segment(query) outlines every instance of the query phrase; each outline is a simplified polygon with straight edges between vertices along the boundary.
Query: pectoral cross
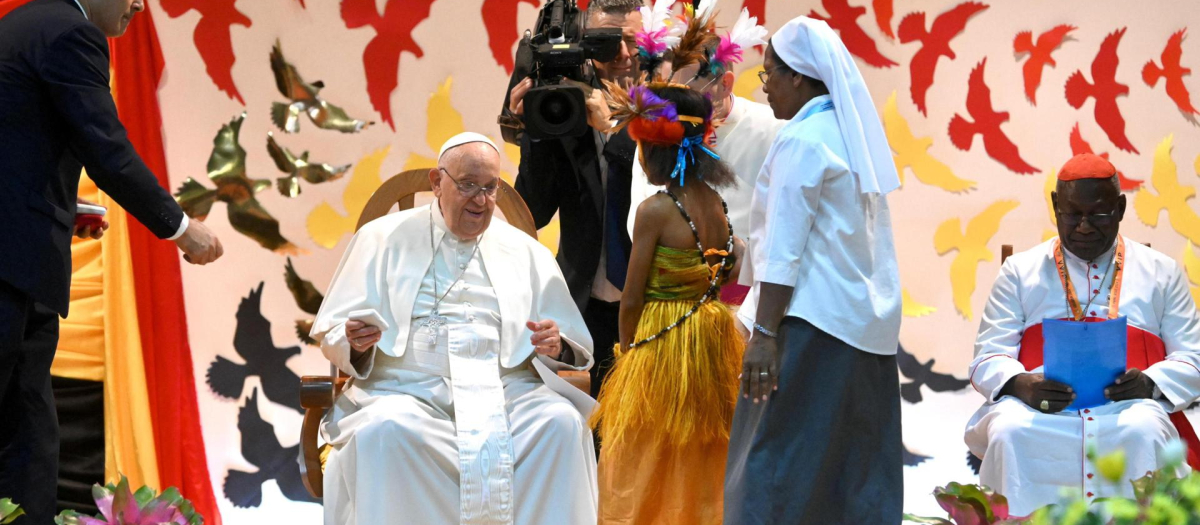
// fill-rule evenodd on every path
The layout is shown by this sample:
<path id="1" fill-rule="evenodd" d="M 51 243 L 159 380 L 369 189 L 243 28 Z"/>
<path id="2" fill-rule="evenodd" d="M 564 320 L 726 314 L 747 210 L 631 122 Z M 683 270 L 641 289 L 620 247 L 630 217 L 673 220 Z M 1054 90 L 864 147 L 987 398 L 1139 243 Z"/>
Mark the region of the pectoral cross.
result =
<path id="1" fill-rule="evenodd" d="M 420 322 L 421 327 L 429 330 L 432 334 L 436 335 L 440 329 L 447 324 L 448 318 L 440 315 L 436 308 L 429 316 Z"/>

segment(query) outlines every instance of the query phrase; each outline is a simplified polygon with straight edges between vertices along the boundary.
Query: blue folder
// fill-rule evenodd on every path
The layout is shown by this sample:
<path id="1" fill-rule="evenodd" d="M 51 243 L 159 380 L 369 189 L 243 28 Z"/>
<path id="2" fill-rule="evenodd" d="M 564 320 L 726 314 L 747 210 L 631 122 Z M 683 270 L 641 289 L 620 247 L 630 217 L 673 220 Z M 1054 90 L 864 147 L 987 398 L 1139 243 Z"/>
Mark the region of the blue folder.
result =
<path id="1" fill-rule="evenodd" d="M 1072 386 L 1076 394 L 1076 400 L 1065 410 L 1079 410 L 1102 405 L 1108 402 L 1103 391 L 1126 371 L 1127 322 L 1124 316 L 1101 322 L 1081 322 L 1047 319 L 1043 322 L 1044 352 L 1044 377 Z"/>

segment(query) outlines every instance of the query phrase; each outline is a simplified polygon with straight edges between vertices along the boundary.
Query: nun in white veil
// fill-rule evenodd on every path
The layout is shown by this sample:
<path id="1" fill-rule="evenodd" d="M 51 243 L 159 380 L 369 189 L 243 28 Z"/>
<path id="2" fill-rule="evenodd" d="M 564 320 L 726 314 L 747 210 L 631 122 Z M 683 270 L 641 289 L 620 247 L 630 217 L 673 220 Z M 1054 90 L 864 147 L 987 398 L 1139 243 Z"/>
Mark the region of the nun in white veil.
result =
<path id="1" fill-rule="evenodd" d="M 827 23 L 801 16 L 789 22 L 773 36 L 764 59 L 764 91 L 777 118 L 790 121 L 778 132 L 756 182 L 750 217 L 749 258 L 741 280 L 752 289 L 738 315 L 752 330 L 742 369 L 742 392 L 734 417 L 726 475 L 725 524 L 899 524 L 903 497 L 898 373 L 895 359 L 901 315 L 901 296 L 887 195 L 900 184 L 874 103 L 851 56 Z"/>

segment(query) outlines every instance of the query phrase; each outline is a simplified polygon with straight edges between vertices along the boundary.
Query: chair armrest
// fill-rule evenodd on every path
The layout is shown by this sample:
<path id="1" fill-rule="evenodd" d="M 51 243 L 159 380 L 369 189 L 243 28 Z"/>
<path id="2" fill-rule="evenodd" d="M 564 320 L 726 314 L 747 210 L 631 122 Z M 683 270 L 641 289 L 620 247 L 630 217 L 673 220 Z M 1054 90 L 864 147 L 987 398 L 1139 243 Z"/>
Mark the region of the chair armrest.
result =
<path id="1" fill-rule="evenodd" d="M 300 402 L 302 407 L 306 409 L 326 409 L 332 406 L 335 395 L 335 378 L 330 376 L 303 376 L 301 379 L 300 394 Z"/>
<path id="2" fill-rule="evenodd" d="M 558 376 L 585 393 L 590 394 L 590 383 L 591 381 L 589 372 L 585 371 L 567 370 L 561 370 L 557 372 Z"/>

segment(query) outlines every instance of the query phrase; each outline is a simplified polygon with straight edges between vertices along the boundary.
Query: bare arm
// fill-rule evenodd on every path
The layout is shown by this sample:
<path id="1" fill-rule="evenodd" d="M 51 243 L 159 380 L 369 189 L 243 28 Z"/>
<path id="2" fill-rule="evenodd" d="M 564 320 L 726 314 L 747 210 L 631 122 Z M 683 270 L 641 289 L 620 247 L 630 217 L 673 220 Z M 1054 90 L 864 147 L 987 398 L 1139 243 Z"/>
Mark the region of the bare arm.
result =
<path id="1" fill-rule="evenodd" d="M 663 216 L 660 199 L 653 197 L 643 202 L 637 209 L 630 259 L 619 312 L 619 341 L 622 349 L 627 349 L 634 339 L 644 306 L 644 296 L 646 284 L 653 261 L 654 253 L 660 235 Z"/>

